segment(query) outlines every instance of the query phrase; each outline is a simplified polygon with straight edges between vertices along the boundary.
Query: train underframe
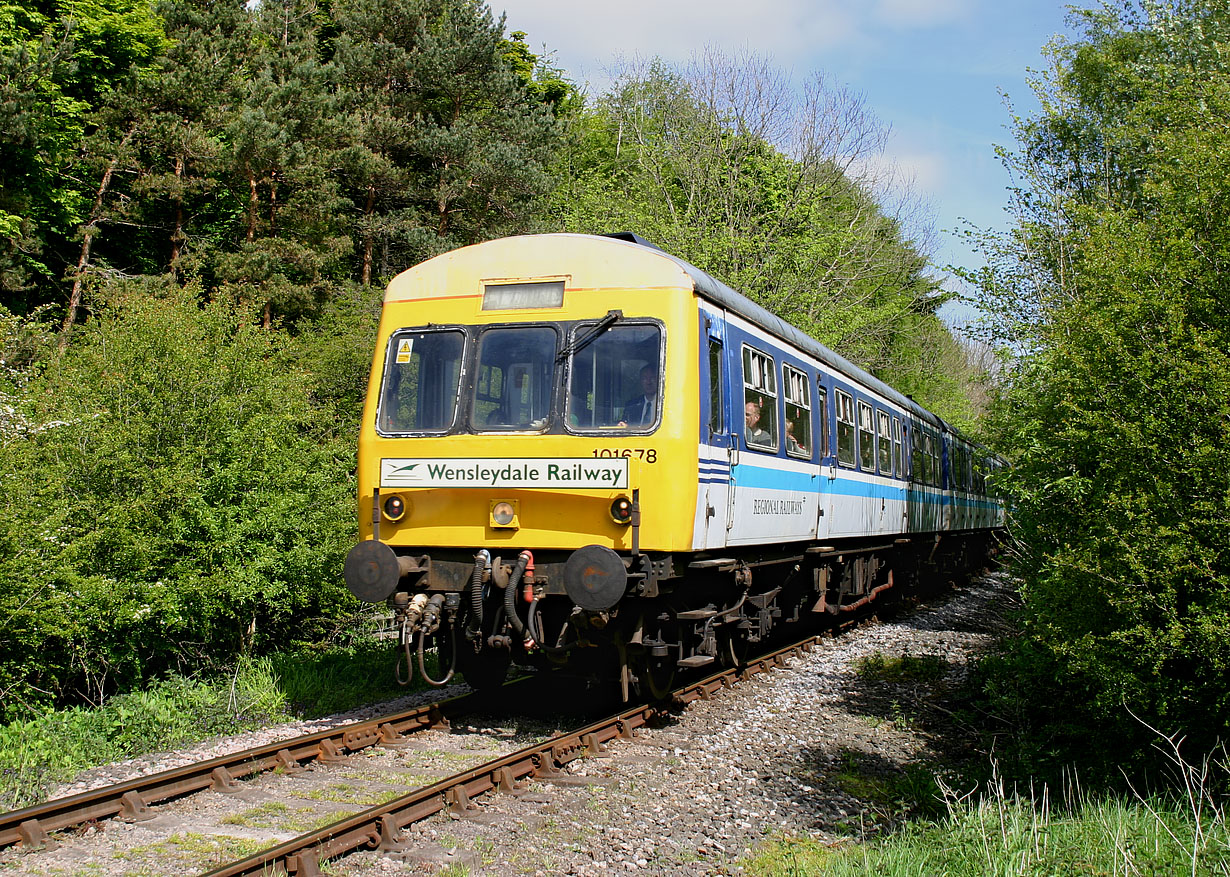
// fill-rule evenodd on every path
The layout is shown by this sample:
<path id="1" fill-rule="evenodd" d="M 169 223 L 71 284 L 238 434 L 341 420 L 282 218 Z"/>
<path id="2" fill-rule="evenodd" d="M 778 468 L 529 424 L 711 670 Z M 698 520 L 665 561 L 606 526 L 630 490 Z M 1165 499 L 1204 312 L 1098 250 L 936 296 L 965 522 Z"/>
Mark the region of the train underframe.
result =
<path id="1" fill-rule="evenodd" d="M 594 545 L 575 552 L 501 553 L 433 549 L 419 553 L 395 551 L 377 542 L 361 543 L 360 551 L 386 565 L 396 563 L 396 590 L 386 599 L 395 616 L 407 671 L 398 678 L 407 683 L 416 670 L 429 684 L 444 685 L 459 673 L 475 688 L 502 683 L 512 664 L 570 672 L 617 683 L 624 699 L 664 696 L 679 674 L 707 667 L 736 667 L 750 650 L 776 636 L 819 630 L 871 603 L 898 599 L 961 580 L 986 567 L 996 551 L 994 531 L 972 531 L 725 552 L 720 555 L 637 553 L 627 557 Z"/>

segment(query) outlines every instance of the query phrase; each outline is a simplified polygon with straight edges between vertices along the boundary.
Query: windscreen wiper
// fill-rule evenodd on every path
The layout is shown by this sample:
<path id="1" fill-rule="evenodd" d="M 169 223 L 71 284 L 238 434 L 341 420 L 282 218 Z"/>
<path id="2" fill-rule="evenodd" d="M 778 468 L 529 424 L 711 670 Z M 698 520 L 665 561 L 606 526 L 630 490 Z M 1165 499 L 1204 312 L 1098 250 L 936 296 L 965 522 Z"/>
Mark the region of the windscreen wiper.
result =
<path id="1" fill-rule="evenodd" d="M 611 310 L 585 334 L 575 338 L 571 344 L 565 346 L 556 356 L 556 363 L 562 362 L 591 343 L 608 328 L 623 318 L 622 310 Z"/>

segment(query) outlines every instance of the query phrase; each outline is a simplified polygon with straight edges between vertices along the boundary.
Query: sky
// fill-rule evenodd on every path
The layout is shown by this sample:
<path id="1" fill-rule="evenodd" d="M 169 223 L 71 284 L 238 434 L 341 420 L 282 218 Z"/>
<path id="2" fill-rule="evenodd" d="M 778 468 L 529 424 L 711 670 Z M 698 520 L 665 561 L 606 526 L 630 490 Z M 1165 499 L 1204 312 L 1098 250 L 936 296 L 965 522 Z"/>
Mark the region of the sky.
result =
<path id="1" fill-rule="evenodd" d="M 1067 3 L 1056 0 L 758 0 L 623 0 L 617 3 L 587 3 L 574 0 L 488 0 L 495 14 L 505 13 L 507 32 L 525 30 L 531 51 L 549 50 L 571 79 L 586 86 L 591 95 L 601 94 L 618 59 L 657 58 L 682 63 L 705 48 L 764 56 L 800 82 L 819 71 L 863 96 L 866 107 L 891 129 L 883 161 L 911 180 L 935 230 L 934 260 L 938 265 L 979 266 L 982 260 L 954 232 L 967 222 L 984 229 L 1005 229 L 1008 175 L 995 154 L 994 145 L 1012 147 L 1011 112 L 1030 114 L 1038 108 L 1026 82 L 1029 72 L 1046 68 L 1041 49 L 1054 35 L 1069 33 Z M 950 321 L 961 323 L 972 315 L 956 307 L 946 314 Z"/>

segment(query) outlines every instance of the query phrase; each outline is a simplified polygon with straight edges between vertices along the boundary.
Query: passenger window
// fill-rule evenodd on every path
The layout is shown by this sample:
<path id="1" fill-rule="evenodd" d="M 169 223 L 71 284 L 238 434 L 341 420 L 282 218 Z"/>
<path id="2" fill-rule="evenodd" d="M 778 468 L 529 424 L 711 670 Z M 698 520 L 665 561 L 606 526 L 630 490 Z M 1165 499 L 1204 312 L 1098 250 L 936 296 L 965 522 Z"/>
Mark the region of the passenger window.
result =
<path id="1" fill-rule="evenodd" d="M 575 432 L 602 432 L 624 431 L 636 433 L 653 432 L 662 415 L 660 366 L 661 356 L 661 328 L 654 324 L 619 323 L 610 327 L 576 351 L 571 358 L 566 413 L 568 427 Z M 573 331 L 573 344 L 592 332 L 596 324 L 580 324 Z"/>
<path id="2" fill-rule="evenodd" d="M 859 423 L 859 448 L 860 466 L 865 471 L 873 472 L 875 464 L 875 452 L 874 429 L 872 408 L 869 404 L 860 401 L 858 405 Z"/>
<path id="3" fill-rule="evenodd" d="M 471 426 L 476 431 L 540 431 L 547 428 L 551 406 L 557 332 L 546 325 L 489 329 L 480 336 L 475 393 L 471 416 Z"/>
<path id="4" fill-rule="evenodd" d="M 709 428 L 710 436 L 725 434 L 724 411 L 722 388 L 726 385 L 722 379 L 723 371 L 723 346 L 720 339 L 709 337 L 708 341 L 709 367 Z"/>
<path id="5" fill-rule="evenodd" d="M 377 420 L 378 431 L 382 433 L 445 432 L 453 426 L 459 393 L 464 334 L 458 331 L 401 331 L 390 337 Z"/>
<path id="6" fill-rule="evenodd" d="M 785 397 L 785 417 L 784 428 L 786 450 L 789 455 L 808 459 L 811 455 L 811 421 L 810 386 L 806 374 L 788 365 L 783 365 L 783 385 Z"/>
<path id="7" fill-rule="evenodd" d="M 744 423 L 745 444 L 750 448 L 772 451 L 777 450 L 777 429 L 776 420 L 777 406 L 775 374 L 772 356 L 746 346 L 743 349 L 743 378 L 745 390 Z"/>
<path id="8" fill-rule="evenodd" d="M 855 462 L 854 402 L 852 396 L 840 390 L 835 390 L 834 396 L 836 413 L 837 447 L 837 456 L 839 463 L 848 466 L 853 466 Z"/>
<path id="9" fill-rule="evenodd" d="M 770 355 L 745 346 L 743 352 L 743 441 L 751 448 L 762 450 L 777 450 L 777 384 Z"/>
<path id="10" fill-rule="evenodd" d="M 891 434 L 891 419 L 887 412 L 877 409 L 877 440 L 879 469 L 881 474 L 893 475 L 893 468 Z"/>

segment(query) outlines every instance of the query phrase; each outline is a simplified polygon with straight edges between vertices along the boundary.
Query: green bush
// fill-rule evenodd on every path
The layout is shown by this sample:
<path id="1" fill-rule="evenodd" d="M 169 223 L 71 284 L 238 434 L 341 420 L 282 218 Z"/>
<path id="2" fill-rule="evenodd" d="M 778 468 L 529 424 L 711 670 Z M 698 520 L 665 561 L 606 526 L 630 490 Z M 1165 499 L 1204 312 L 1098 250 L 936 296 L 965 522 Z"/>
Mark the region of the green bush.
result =
<path id="1" fill-rule="evenodd" d="M 353 432 L 338 428 L 335 408 L 319 404 L 314 391 L 323 379 L 284 334 L 259 328 L 258 315 L 232 302 L 199 303 L 200 290 L 160 283 L 112 285 L 90 322 L 79 329 L 66 353 L 25 385 L 16 408 L 35 429 L 5 441 L 0 488 L 0 719 L 14 719 L 49 704 L 95 701 L 175 669 L 230 664 L 240 653 L 275 650 L 318 639 L 356 606 L 341 582 L 341 562 L 353 538 Z"/>

